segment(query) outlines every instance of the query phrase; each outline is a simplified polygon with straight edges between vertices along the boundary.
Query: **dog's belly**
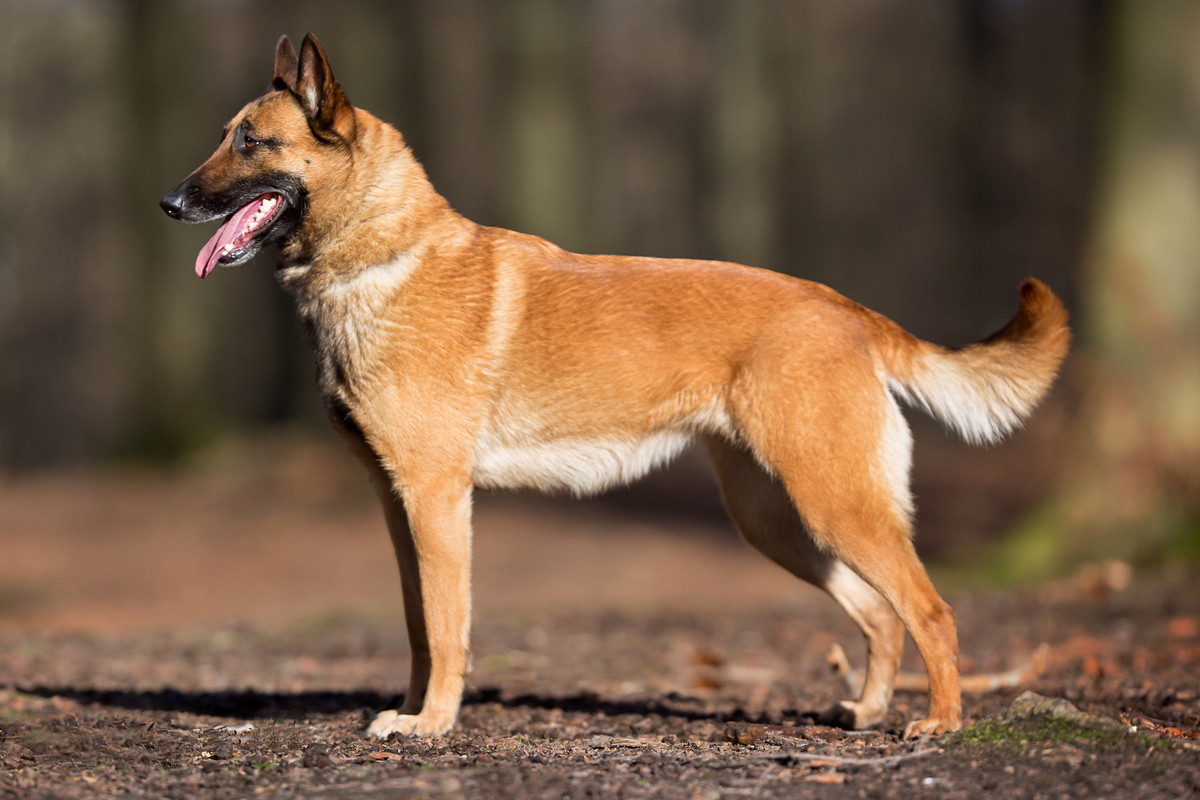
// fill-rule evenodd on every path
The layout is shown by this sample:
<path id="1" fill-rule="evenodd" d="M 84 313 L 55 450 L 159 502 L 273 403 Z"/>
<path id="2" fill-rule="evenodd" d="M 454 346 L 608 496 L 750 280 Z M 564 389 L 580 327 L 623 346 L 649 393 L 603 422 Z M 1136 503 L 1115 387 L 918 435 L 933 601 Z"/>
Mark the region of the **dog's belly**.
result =
<path id="1" fill-rule="evenodd" d="M 604 438 L 564 437 L 547 440 L 528 438 L 509 440 L 499 436 L 491 437 L 479 444 L 475 452 L 474 484 L 483 488 L 530 488 L 544 491 L 567 490 L 579 495 L 588 495 L 631 482 L 677 456 L 693 440 L 693 430 L 658 430 L 639 438 Z"/>

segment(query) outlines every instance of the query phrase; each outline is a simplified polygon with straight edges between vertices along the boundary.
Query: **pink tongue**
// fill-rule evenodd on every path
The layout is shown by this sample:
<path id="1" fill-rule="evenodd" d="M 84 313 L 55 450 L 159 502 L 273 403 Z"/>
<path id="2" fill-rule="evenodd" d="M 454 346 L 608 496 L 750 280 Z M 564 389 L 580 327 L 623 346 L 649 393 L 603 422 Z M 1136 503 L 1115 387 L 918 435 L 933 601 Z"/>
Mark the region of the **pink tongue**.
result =
<path id="1" fill-rule="evenodd" d="M 224 247 L 235 240 L 244 230 L 246 221 L 250 218 L 262 203 L 263 197 L 259 197 L 249 203 L 238 211 L 225 223 L 218 230 L 199 252 L 195 265 L 196 274 L 202 279 L 212 272 L 221 256 Z"/>

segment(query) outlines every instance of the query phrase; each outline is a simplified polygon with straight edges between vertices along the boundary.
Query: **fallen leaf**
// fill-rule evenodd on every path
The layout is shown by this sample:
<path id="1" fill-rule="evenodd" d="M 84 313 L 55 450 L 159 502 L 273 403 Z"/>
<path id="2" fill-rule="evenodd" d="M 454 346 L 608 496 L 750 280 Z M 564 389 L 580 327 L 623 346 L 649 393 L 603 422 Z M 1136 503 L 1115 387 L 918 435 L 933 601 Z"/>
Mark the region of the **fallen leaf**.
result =
<path id="1" fill-rule="evenodd" d="M 1170 638 L 1178 639 L 1195 638 L 1200 631 L 1200 618 L 1190 617 L 1175 617 L 1168 621 L 1167 626 L 1167 633 Z"/>
<path id="2" fill-rule="evenodd" d="M 810 774 L 804 778 L 805 781 L 823 784 L 842 784 L 847 782 L 851 777 L 847 774 L 834 771 L 832 772 L 825 772 Z"/>

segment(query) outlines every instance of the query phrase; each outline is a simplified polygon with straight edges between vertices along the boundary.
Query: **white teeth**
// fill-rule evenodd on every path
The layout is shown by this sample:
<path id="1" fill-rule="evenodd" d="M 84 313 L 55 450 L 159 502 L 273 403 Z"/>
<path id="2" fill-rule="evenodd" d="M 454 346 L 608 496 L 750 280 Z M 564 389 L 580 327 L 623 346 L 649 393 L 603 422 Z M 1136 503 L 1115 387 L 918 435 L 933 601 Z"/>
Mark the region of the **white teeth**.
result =
<path id="1" fill-rule="evenodd" d="M 279 197 L 270 197 L 262 200 L 258 208 L 252 216 L 246 220 L 238 237 L 245 236 L 258 228 L 265 218 L 269 216 L 272 211 L 279 201 Z M 222 250 L 222 255 L 227 255 L 237 249 L 234 243 L 230 242 L 225 245 Z"/>
<path id="2" fill-rule="evenodd" d="M 249 225 L 256 225 L 264 219 L 271 212 L 278 201 L 278 198 L 271 197 L 263 200 L 253 216 L 249 221 Z"/>

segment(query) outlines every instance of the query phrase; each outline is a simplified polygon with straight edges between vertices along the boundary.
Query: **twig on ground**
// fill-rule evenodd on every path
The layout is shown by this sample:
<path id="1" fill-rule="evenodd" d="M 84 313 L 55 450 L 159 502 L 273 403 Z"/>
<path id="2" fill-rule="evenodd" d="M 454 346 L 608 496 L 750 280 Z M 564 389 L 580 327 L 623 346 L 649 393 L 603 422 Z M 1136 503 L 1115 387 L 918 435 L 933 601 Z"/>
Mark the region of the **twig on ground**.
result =
<path id="1" fill-rule="evenodd" d="M 1016 688 L 1041 674 L 1047 663 L 1050 651 L 1049 644 L 1042 643 L 1026 663 L 1008 672 L 967 675 L 961 677 L 961 691 L 966 694 L 982 694 L 1006 688 Z M 857 696 L 861 693 L 864 678 L 863 671 L 852 668 L 842 647 L 835 642 L 828 651 L 827 660 L 834 672 L 842 678 L 850 693 Z M 899 691 L 923 692 L 928 691 L 928 679 L 925 674 L 906 672 L 901 672 L 896 675 L 895 689 Z"/>
<path id="2" fill-rule="evenodd" d="M 886 768 L 941 752 L 941 748 L 934 744 L 928 744 L 923 746 L 919 746 L 911 752 L 881 757 L 844 757 L 787 751 L 768 753 L 758 753 L 748 757 L 729 761 L 723 766 L 736 767 L 749 763 L 770 762 L 785 762 L 808 763 L 820 766 L 832 766 L 844 768 Z"/>

